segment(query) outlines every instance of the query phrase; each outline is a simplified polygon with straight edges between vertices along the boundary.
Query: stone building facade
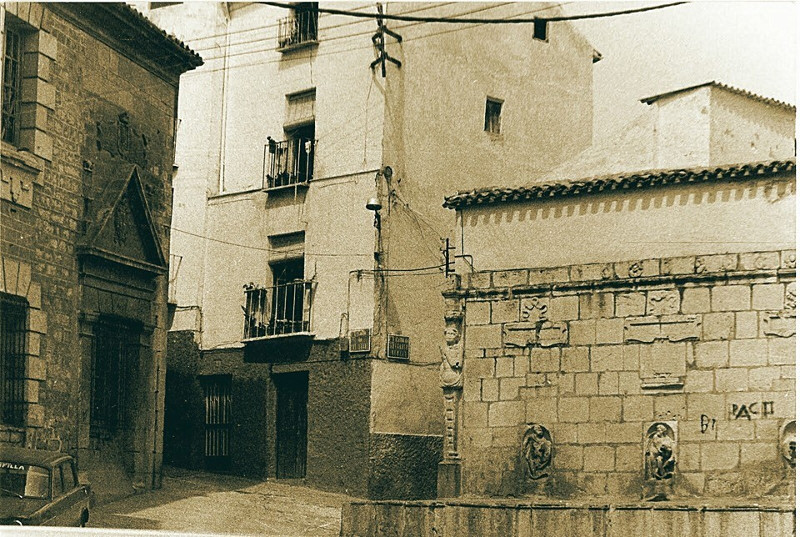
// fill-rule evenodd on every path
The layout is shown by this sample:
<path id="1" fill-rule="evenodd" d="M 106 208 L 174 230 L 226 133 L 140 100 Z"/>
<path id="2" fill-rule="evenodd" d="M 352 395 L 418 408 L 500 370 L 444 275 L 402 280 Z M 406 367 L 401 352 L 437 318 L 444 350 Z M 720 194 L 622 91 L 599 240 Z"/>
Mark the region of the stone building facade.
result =
<path id="1" fill-rule="evenodd" d="M 179 75 L 201 63 L 200 58 L 124 4 L 52 4 L 13 2 L 0 5 L 4 65 L 3 108 L 0 301 L 2 326 L 2 413 L 0 439 L 2 443 L 65 451 L 77 456 L 80 467 L 100 494 L 123 494 L 160 485 L 166 331 L 166 291 L 175 121 Z"/>
<path id="2" fill-rule="evenodd" d="M 568 21 L 551 27 L 549 40 L 533 39 L 529 28 L 460 24 L 455 32 L 441 32 L 436 25 L 352 18 L 323 12 L 327 8 L 376 14 L 375 8 L 351 3 L 302 3 L 290 9 L 259 4 L 187 3 L 151 8 L 148 17 L 183 38 L 204 56 L 207 64 L 182 79 L 172 253 L 181 265 L 173 277 L 175 314 L 170 333 L 165 451 L 174 465 L 221 468 L 247 475 L 301 478 L 309 485 L 377 498 L 435 497 L 437 463 L 441 457 L 442 423 L 437 375 L 443 322 L 441 237 L 447 237 L 451 215 L 438 200 L 459 187 L 478 186 L 494 171 L 514 178 L 544 172 L 591 144 L 591 80 L 595 51 Z M 383 6 L 384 13 L 446 17 L 467 16 L 518 17 L 528 12 L 558 13 L 555 3 L 453 4 L 398 2 Z M 384 28 L 385 48 L 381 51 L 371 37 Z M 514 56 L 499 52 L 498 39 L 514 47 Z M 385 74 L 380 59 L 382 51 L 400 64 L 385 60 Z M 284 301 L 285 289 L 303 299 Z"/>

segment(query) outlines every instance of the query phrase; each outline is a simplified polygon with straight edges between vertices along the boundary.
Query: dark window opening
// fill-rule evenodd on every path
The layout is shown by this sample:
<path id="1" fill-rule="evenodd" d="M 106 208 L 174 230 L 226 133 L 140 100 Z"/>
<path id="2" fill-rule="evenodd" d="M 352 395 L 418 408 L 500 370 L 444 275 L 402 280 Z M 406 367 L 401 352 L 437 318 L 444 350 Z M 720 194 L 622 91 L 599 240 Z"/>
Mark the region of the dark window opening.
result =
<path id="1" fill-rule="evenodd" d="M 2 140 L 15 146 L 19 146 L 21 88 L 22 78 L 21 70 L 23 41 L 23 34 L 16 28 L 6 24 L 5 33 L 3 68 L 2 101 Z"/>
<path id="2" fill-rule="evenodd" d="M 131 370 L 136 366 L 141 329 L 131 322 L 104 320 L 95 324 L 95 336 L 92 356 L 90 436 L 102 439 L 109 439 L 128 425 L 128 400 L 133 380 Z"/>
<path id="3" fill-rule="evenodd" d="M 486 102 L 484 131 L 495 134 L 499 134 L 501 123 L 500 124 L 501 115 L 502 101 L 490 98 L 487 98 Z"/>
<path id="4" fill-rule="evenodd" d="M 9 295 L 0 294 L 0 423 L 13 426 L 20 427 L 24 425 L 24 391 L 26 344 L 27 303 L 22 299 Z"/>
<path id="5" fill-rule="evenodd" d="M 267 152 L 265 156 L 266 180 L 266 188 L 274 188 L 307 183 L 313 179 L 314 169 L 314 156 L 316 147 L 315 132 L 314 122 L 286 129 L 286 139 L 282 141 L 268 140 Z"/>
<path id="6" fill-rule="evenodd" d="M 548 40 L 548 25 L 546 20 L 540 19 L 534 20 L 534 29 L 533 38 L 537 40 L 546 41 Z"/>

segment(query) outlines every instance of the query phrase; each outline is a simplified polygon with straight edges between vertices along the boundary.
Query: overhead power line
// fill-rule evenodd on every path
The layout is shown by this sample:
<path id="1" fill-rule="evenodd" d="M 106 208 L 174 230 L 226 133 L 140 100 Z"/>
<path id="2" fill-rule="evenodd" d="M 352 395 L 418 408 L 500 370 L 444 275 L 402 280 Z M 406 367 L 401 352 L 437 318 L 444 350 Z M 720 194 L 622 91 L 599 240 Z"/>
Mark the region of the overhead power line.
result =
<path id="1" fill-rule="evenodd" d="M 425 17 L 409 15 L 397 15 L 355 12 L 328 8 L 317 8 L 317 12 L 361 18 L 405 21 L 439 23 L 452 23 L 461 24 L 465 23 L 482 24 L 529 24 L 544 21 L 553 22 L 596 18 L 630 14 L 666 8 L 688 3 L 683 1 L 660 5 L 612 12 L 553 17 L 540 17 L 513 19 L 460 18 L 432 17 Z M 256 3 L 289 9 L 295 9 L 296 5 L 282 2 L 262 1 Z"/>

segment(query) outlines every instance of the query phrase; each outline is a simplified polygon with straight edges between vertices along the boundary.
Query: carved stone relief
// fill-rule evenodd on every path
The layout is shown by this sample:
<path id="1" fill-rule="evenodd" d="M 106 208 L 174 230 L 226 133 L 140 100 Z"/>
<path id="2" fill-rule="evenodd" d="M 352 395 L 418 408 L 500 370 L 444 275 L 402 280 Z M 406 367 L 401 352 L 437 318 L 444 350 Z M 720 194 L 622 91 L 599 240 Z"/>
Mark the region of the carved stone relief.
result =
<path id="1" fill-rule="evenodd" d="M 678 290 L 658 290 L 654 291 L 650 291 L 647 296 L 646 315 L 651 316 L 673 315 L 678 313 L 680 305 L 680 296 Z"/>
<path id="2" fill-rule="evenodd" d="M 678 387 L 683 385 L 683 379 L 686 374 L 687 350 L 687 343 L 656 342 L 652 345 L 642 347 L 640 357 L 640 377 L 642 381 L 642 388 L 646 389 L 672 387 Z"/>
<path id="3" fill-rule="evenodd" d="M 462 359 L 463 358 L 462 337 L 463 313 L 460 310 L 448 312 L 445 317 L 445 326 L 444 335 L 446 347 L 441 352 L 440 380 L 442 388 L 461 388 L 463 384 Z"/>
<path id="4" fill-rule="evenodd" d="M 667 500 L 672 494 L 672 484 L 676 469 L 676 447 L 677 442 L 676 431 L 674 422 L 662 422 L 654 422 L 648 427 L 645 440 L 644 453 L 645 484 L 644 493 L 645 498 L 651 500 Z"/>
<path id="5" fill-rule="evenodd" d="M 503 330 L 504 346 L 517 348 L 536 347 L 550 347 L 562 345 L 566 345 L 568 338 L 568 326 L 566 322 L 560 322 L 543 321 L 534 323 L 508 323 L 503 326 Z"/>
<path id="6" fill-rule="evenodd" d="M 666 340 L 675 342 L 700 339 L 701 322 L 698 316 L 692 315 L 665 315 L 660 317 L 655 316 L 627 319 L 624 326 L 624 338 L 625 342 L 651 343 L 657 340 Z"/>
<path id="7" fill-rule="evenodd" d="M 531 298 L 523 299 L 521 302 L 521 315 L 520 320 L 523 322 L 536 322 L 546 320 L 549 306 L 549 298 L 533 297 Z"/>
<path id="8" fill-rule="evenodd" d="M 771 312 L 762 312 L 761 317 L 761 328 L 765 336 L 774 336 L 786 338 L 793 336 L 796 332 L 796 315 L 794 311 L 790 310 L 789 311 Z"/>
<path id="9" fill-rule="evenodd" d="M 793 419 L 784 425 L 781 432 L 781 453 L 784 459 L 790 467 L 794 469 L 796 466 L 796 422 Z"/>
<path id="10" fill-rule="evenodd" d="M 553 446 L 551 434 L 545 427 L 539 424 L 532 424 L 526 431 L 523 437 L 522 448 L 522 455 L 526 464 L 526 474 L 529 479 L 537 480 L 547 476 L 552 461 L 553 451 Z"/>

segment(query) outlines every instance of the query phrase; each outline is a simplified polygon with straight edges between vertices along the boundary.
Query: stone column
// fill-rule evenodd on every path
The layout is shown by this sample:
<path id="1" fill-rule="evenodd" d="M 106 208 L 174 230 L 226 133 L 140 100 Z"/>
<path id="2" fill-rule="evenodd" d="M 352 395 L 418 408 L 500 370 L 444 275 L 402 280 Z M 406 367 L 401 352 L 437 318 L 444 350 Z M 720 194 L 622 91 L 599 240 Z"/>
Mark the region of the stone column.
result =
<path id="1" fill-rule="evenodd" d="M 461 460 L 459 452 L 459 436 L 460 410 L 463 385 L 462 365 L 463 361 L 462 331 L 463 327 L 463 311 L 459 302 L 448 304 L 449 308 L 445 316 L 445 339 L 446 347 L 441 353 L 440 379 L 444 398 L 444 419 L 445 424 L 443 448 L 443 460 L 438 464 L 437 495 L 442 498 L 459 496 L 461 491 Z"/>

